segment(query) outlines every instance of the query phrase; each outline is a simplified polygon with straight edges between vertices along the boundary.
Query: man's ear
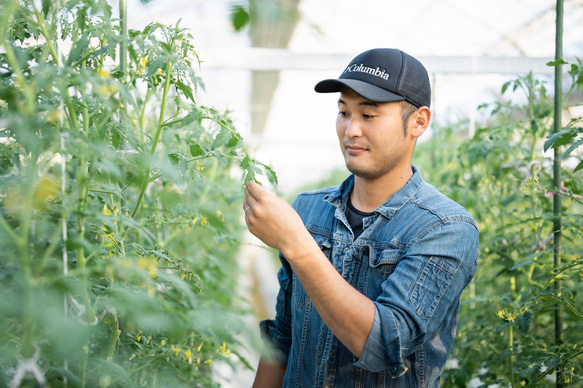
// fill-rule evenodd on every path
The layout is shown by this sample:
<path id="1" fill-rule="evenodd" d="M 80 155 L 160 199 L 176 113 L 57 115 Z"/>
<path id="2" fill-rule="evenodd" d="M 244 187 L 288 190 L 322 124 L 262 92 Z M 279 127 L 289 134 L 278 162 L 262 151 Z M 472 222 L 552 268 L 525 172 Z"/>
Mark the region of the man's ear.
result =
<path id="1" fill-rule="evenodd" d="M 428 127 L 430 122 L 431 117 L 431 113 L 430 109 L 426 106 L 421 106 L 423 107 L 418 108 L 416 112 L 412 116 L 413 123 L 411 123 L 412 127 L 410 132 L 412 137 L 416 138 L 420 137 L 425 131 Z"/>

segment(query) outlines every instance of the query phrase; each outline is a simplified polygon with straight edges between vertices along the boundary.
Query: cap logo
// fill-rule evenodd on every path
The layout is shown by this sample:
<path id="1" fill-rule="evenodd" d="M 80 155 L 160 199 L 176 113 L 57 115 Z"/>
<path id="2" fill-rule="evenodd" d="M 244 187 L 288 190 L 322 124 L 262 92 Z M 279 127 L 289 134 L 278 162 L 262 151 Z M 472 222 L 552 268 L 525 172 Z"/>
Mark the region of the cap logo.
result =
<path id="1" fill-rule="evenodd" d="M 378 67 L 374 68 L 366 66 L 365 65 L 361 63 L 362 64 L 352 64 L 347 67 L 344 72 L 359 72 L 368 74 L 379 77 L 385 80 L 389 80 L 389 73 L 385 72 L 384 68 L 382 70 Z"/>

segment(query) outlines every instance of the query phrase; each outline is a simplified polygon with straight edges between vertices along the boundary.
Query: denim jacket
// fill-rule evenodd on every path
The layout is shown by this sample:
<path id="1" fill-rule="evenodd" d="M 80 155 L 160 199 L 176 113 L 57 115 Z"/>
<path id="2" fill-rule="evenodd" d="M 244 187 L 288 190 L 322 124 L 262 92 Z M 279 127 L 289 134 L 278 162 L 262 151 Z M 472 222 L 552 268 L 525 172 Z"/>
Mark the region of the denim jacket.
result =
<path id="1" fill-rule="evenodd" d="M 463 290 L 470 282 L 477 269 L 478 247 L 478 231 L 474 221 L 465 209 L 422 180 L 418 171 L 413 167 L 414 174 L 407 184 L 376 210 L 375 215 L 363 219 L 364 231 L 355 241 L 344 212 L 355 178 L 351 176 L 339 186 L 299 194 L 293 206 L 324 253 L 347 282 L 374 302 L 376 309 L 374 322 L 360 359 L 356 358 L 326 327 L 285 258 L 280 256 L 282 266 L 278 273 L 280 288 L 277 299 L 275 319 L 260 322 L 261 330 L 267 342 L 279 350 L 280 361 L 286 368 L 283 387 L 439 387 L 441 373 L 454 341 L 460 297 Z"/>

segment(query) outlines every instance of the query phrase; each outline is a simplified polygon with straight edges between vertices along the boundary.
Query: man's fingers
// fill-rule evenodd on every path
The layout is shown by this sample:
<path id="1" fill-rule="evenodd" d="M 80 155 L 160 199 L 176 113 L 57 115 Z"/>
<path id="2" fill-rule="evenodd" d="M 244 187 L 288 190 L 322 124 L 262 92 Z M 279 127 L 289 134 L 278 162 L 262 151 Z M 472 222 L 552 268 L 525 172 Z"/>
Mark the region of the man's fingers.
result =
<path id="1" fill-rule="evenodd" d="M 253 181 L 250 181 L 246 186 L 246 193 L 248 193 L 253 199 L 258 200 L 259 198 L 265 191 L 260 185 Z"/>

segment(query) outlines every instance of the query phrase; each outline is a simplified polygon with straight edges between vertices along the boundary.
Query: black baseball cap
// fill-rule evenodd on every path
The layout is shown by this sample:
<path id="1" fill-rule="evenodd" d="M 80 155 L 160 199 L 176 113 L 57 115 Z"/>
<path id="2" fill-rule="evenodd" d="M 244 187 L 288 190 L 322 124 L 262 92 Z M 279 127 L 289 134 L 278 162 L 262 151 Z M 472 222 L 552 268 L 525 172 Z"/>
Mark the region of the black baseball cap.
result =
<path id="1" fill-rule="evenodd" d="M 431 89 L 427 70 L 417 59 L 397 49 L 387 48 L 376 48 L 364 52 L 356 56 L 345 69 L 338 79 L 328 79 L 321 81 L 315 85 L 315 91 L 321 93 L 339 92 L 346 87 L 350 88 L 360 95 L 370 100 L 380 102 L 401 101 L 405 100 L 417 107 L 425 106 L 430 107 L 431 99 Z"/>

